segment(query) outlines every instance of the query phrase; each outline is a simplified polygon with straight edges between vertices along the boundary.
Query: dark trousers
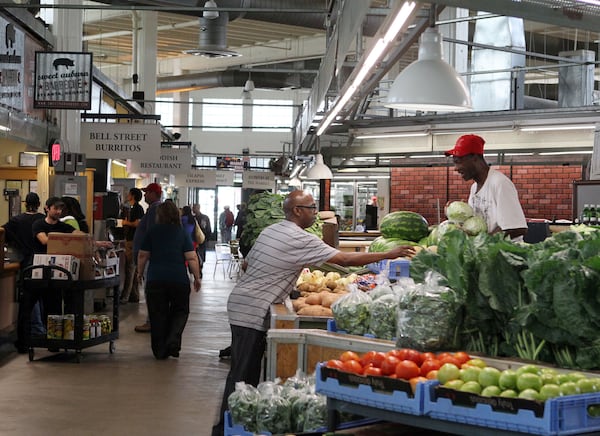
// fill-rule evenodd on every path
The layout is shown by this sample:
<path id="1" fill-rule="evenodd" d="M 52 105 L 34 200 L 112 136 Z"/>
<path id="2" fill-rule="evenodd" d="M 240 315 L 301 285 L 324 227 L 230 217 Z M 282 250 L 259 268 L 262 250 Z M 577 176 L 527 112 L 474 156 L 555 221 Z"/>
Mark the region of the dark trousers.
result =
<path id="1" fill-rule="evenodd" d="M 266 346 L 266 332 L 254 330 L 249 328 L 231 325 L 232 338 L 231 347 L 231 365 L 229 373 L 227 377 L 221 406 L 219 423 L 213 427 L 212 436 L 223 436 L 224 432 L 224 413 L 228 408 L 228 397 L 235 389 L 235 383 L 239 381 L 243 381 L 254 386 L 258 385 L 260 378 L 262 361 Z"/>
<path id="2" fill-rule="evenodd" d="M 174 353 L 178 353 L 181 347 L 181 337 L 187 321 L 189 313 L 189 306 L 190 284 L 176 284 L 169 282 L 149 282 L 146 287 L 146 298 L 151 329 L 151 345 L 154 356 L 158 359 L 163 359 L 167 358 Z"/>

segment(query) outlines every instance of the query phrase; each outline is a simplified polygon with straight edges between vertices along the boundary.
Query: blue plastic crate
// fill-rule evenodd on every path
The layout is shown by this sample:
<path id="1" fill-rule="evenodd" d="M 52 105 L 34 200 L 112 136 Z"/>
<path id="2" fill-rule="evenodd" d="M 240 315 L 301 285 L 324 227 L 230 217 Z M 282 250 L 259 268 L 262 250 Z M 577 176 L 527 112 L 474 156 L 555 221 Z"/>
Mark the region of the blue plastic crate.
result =
<path id="1" fill-rule="evenodd" d="M 336 324 L 335 319 L 328 319 L 327 322 L 327 331 L 330 332 L 342 334 L 347 334 L 349 333 L 345 330 L 338 330 Z M 369 333 L 365 333 L 363 336 L 367 338 L 375 339 L 377 337 L 374 335 Z"/>
<path id="2" fill-rule="evenodd" d="M 324 364 L 318 364 L 316 372 L 316 392 L 320 393 L 329 397 L 345 401 L 356 404 L 364 405 L 380 409 L 415 415 L 423 415 L 423 406 L 424 386 L 428 383 L 419 383 L 413 398 L 405 391 L 400 390 L 386 391 L 382 391 L 365 384 L 346 384 L 335 378 L 323 376 L 321 370 Z M 371 381 L 376 377 L 368 376 Z M 399 380 L 389 379 L 401 383 L 403 382 Z M 385 379 L 385 377 L 378 377 L 378 379 Z M 409 382 L 404 382 L 407 386 Z"/>
<path id="3" fill-rule="evenodd" d="M 583 394 L 555 398 L 548 400 L 543 404 L 541 416 L 536 416 L 534 410 L 516 409 L 516 413 L 493 410 L 500 401 L 509 403 L 514 399 L 495 397 L 485 398 L 486 403 L 477 403 L 473 408 L 454 404 L 451 399 L 436 396 L 435 382 L 425 385 L 423 415 L 438 419 L 504 430 L 541 435 L 570 435 L 600 431 L 600 417 L 591 416 L 588 412 L 588 407 L 593 406 L 600 407 L 600 393 Z"/>
<path id="4" fill-rule="evenodd" d="M 224 436 L 255 436 L 257 434 L 246 430 L 242 425 L 238 425 L 233 423 L 231 415 L 229 411 L 225 411 L 224 432 Z M 380 422 L 380 420 L 368 418 L 350 421 L 339 424 L 336 430 L 352 429 L 353 428 L 369 425 Z M 322 427 L 309 432 L 310 433 L 328 432 L 326 427 Z M 271 432 L 263 432 L 258 435 L 270 436 Z"/>
<path id="5" fill-rule="evenodd" d="M 367 265 L 370 271 L 379 274 L 387 269 L 389 263 L 389 271 L 388 278 L 393 280 L 397 279 L 401 277 L 410 277 L 410 260 L 396 259 L 398 260 L 384 260 L 374 263 Z"/>

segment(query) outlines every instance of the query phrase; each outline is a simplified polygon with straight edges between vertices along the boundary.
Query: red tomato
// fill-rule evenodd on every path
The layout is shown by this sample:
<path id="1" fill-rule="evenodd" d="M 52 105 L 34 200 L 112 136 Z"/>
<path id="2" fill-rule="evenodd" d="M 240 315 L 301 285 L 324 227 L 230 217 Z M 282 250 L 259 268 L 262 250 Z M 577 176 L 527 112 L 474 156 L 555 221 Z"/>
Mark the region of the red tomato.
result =
<path id="1" fill-rule="evenodd" d="M 397 357 L 393 356 L 387 356 L 381 365 L 382 374 L 385 375 L 390 375 L 395 373 L 396 367 L 396 366 L 400 361 Z"/>
<path id="2" fill-rule="evenodd" d="M 363 373 L 365 375 L 382 376 L 382 373 L 381 368 L 378 368 L 370 365 L 366 367 L 365 366 Z"/>
<path id="3" fill-rule="evenodd" d="M 392 349 L 394 350 L 391 350 L 386 353 L 385 352 L 386 356 L 393 356 L 399 358 L 400 356 L 401 350 L 397 349 Z M 401 360 L 403 360 L 402 358 Z"/>
<path id="4" fill-rule="evenodd" d="M 441 367 L 441 363 L 439 360 L 435 359 L 431 359 L 423 362 L 420 369 L 420 375 L 422 376 L 426 376 L 429 372 L 433 370 L 437 370 Z"/>
<path id="5" fill-rule="evenodd" d="M 453 354 L 453 356 L 459 361 L 461 362 L 461 366 L 464 362 L 465 363 L 471 359 L 471 358 L 468 353 L 467 353 L 463 351 L 460 351 Z"/>
<path id="6" fill-rule="evenodd" d="M 341 360 L 334 359 L 327 361 L 326 366 L 326 367 L 335 369 L 342 370 L 343 368 L 343 363 Z"/>
<path id="7" fill-rule="evenodd" d="M 359 362 L 364 366 L 371 364 L 376 368 L 380 368 L 382 363 L 386 359 L 386 354 L 382 352 L 370 351 L 361 356 Z"/>
<path id="8" fill-rule="evenodd" d="M 435 353 L 429 352 L 424 352 L 422 353 L 421 353 L 423 361 L 434 359 L 438 359 Z"/>
<path id="9" fill-rule="evenodd" d="M 419 376 L 420 372 L 418 365 L 414 362 L 410 360 L 404 360 L 399 362 L 396 366 L 395 371 L 396 377 L 407 380 L 411 379 L 411 378 Z"/>
<path id="10" fill-rule="evenodd" d="M 438 370 L 432 370 L 427 373 L 426 378 L 430 380 L 437 380 Z"/>
<path id="11" fill-rule="evenodd" d="M 354 360 L 358 362 L 360 360 L 358 354 L 354 352 L 350 351 L 346 351 L 341 354 L 340 359 L 342 362 L 346 362 L 350 360 Z"/>
<path id="12" fill-rule="evenodd" d="M 356 360 L 348 360 L 343 363 L 343 370 L 347 372 L 358 374 L 362 374 L 363 369 L 360 363 Z"/>
<path id="13" fill-rule="evenodd" d="M 408 348 L 403 348 L 398 350 L 397 349 L 396 357 L 397 357 L 401 360 L 407 360 L 409 355 L 412 350 Z"/>
<path id="14" fill-rule="evenodd" d="M 413 349 L 409 349 L 407 353 L 407 358 L 404 360 L 410 360 L 414 362 L 418 365 L 420 365 L 423 361 L 422 354 L 418 351 Z"/>
<path id="15" fill-rule="evenodd" d="M 451 356 L 446 356 L 439 358 L 439 360 L 442 364 L 442 365 L 446 363 L 451 363 L 455 365 L 459 368 L 461 367 L 461 365 L 460 361 L 456 358 L 454 356 L 450 355 Z"/>
<path id="16" fill-rule="evenodd" d="M 439 360 L 444 359 L 442 358 L 453 356 L 453 353 L 447 352 L 440 352 L 442 353 L 438 353 L 436 358 Z"/>
<path id="17" fill-rule="evenodd" d="M 396 379 L 398 378 L 395 373 L 388 376 L 390 378 Z"/>
<path id="18" fill-rule="evenodd" d="M 409 381 L 413 394 L 417 393 L 416 392 L 417 387 L 418 383 L 427 381 L 428 379 L 424 377 L 418 376 L 410 379 Z"/>

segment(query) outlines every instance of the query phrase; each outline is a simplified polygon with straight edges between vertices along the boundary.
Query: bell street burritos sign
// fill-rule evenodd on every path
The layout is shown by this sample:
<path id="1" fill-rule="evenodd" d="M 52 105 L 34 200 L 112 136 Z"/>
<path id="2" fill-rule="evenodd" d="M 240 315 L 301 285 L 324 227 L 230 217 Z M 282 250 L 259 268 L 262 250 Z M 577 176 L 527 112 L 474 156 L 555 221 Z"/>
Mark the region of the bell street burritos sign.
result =
<path id="1" fill-rule="evenodd" d="M 155 159 L 142 158 L 142 160 L 130 159 L 129 171 L 135 173 L 183 174 L 190 172 L 191 168 L 192 155 L 191 142 L 162 142 L 159 157 L 156 161 Z"/>
<path id="2" fill-rule="evenodd" d="M 275 190 L 275 177 L 274 173 L 270 172 L 244 171 L 243 176 L 242 188 L 256 189 Z"/>
<path id="3" fill-rule="evenodd" d="M 81 52 L 36 52 L 35 57 L 34 108 L 68 109 L 91 110 L 92 82 L 92 54 Z"/>
<path id="4" fill-rule="evenodd" d="M 81 152 L 86 154 L 87 158 L 109 159 L 130 159 L 140 161 L 160 161 L 161 151 L 161 133 L 159 124 L 130 124 L 108 123 L 81 123 L 80 147 Z"/>

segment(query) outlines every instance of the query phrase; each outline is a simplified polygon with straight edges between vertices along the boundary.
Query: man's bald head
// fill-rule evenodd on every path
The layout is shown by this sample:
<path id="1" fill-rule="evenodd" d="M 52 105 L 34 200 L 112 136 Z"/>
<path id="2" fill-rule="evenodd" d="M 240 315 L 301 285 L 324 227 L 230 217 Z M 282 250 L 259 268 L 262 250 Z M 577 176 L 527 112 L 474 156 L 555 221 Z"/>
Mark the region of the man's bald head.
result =
<path id="1" fill-rule="evenodd" d="M 294 209 L 296 206 L 310 203 L 314 201 L 312 195 L 308 194 L 303 191 L 299 190 L 295 190 L 288 194 L 284 200 L 283 205 L 283 209 L 287 219 L 288 218 L 293 215 Z"/>

